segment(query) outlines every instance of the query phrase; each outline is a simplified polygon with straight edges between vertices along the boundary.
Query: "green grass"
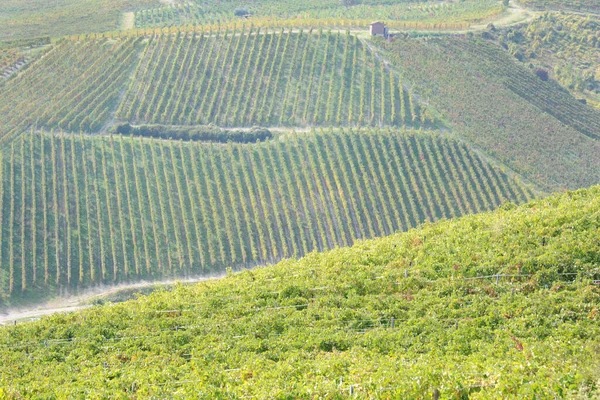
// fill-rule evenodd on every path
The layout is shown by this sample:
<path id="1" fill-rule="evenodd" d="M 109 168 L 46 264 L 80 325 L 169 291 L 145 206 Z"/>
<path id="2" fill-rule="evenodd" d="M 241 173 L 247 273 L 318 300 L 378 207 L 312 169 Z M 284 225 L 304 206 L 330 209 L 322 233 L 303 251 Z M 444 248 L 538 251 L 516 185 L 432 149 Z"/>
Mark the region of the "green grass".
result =
<path id="1" fill-rule="evenodd" d="M 246 267 L 354 243 L 360 239 L 386 235 L 413 227 L 420 223 L 493 209 L 507 201 L 524 202 L 532 197 L 532 191 L 491 164 L 463 144 L 432 133 L 389 130 L 370 130 L 285 134 L 258 144 L 214 144 L 99 136 L 32 134 L 22 136 L 4 153 L 0 263 L 3 280 L 1 289 L 5 305 L 45 294 L 50 295 L 60 289 L 79 290 L 102 283 L 113 283 L 225 271 L 225 267 Z"/>
<path id="2" fill-rule="evenodd" d="M 404 233 L 321 254 L 314 253 L 298 261 L 288 261 L 192 286 L 183 286 L 127 302 L 0 329 L 0 353 L 2 357 L 1 393 L 10 397 L 105 397 L 116 393 L 136 397 L 205 398 L 347 398 L 351 393 L 358 398 L 426 398 L 438 391 L 441 398 L 596 398 L 600 389 L 600 366 L 596 355 L 600 349 L 600 288 L 591 281 L 600 275 L 600 188 L 596 187 L 483 214 L 429 225 Z"/>
<path id="3" fill-rule="evenodd" d="M 578 188 L 595 184 L 600 181 L 600 114 L 592 108 L 577 101 L 556 83 L 542 81 L 528 68 L 522 65 L 499 46 L 487 40 L 464 37 L 401 39 L 382 45 L 387 51 L 383 54 L 392 61 L 404 79 L 414 84 L 413 90 L 425 101 L 444 115 L 450 128 L 455 132 L 505 164 L 546 188 Z"/>

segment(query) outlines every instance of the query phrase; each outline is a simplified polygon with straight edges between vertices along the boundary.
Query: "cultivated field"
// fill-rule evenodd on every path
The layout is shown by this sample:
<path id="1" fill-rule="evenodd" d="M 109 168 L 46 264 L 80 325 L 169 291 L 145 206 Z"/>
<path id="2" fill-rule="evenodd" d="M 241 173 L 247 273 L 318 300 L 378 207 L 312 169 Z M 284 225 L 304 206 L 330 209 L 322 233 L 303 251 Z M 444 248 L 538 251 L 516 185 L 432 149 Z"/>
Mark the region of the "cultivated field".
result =
<path id="1" fill-rule="evenodd" d="M 304 27 L 325 27 L 333 28 L 360 27 L 364 29 L 373 21 L 379 19 L 385 20 L 394 28 L 431 29 L 443 30 L 448 29 L 464 29 L 476 23 L 502 14 L 507 9 L 496 0 L 469 0 L 458 2 L 445 2 L 438 0 L 402 0 L 398 1 L 382 0 L 346 0 L 342 3 L 338 0 L 318 0 L 298 1 L 294 0 L 228 1 L 195 0 L 188 1 L 172 0 L 161 7 L 141 10 L 135 14 L 135 27 L 140 28 L 203 24 L 213 25 L 217 24 L 248 23 L 255 25 L 279 26 Z M 239 17 L 246 14 L 245 18 Z"/>
<path id="2" fill-rule="evenodd" d="M 584 13 L 590 12 L 600 14 L 600 3 L 596 0 L 520 0 L 520 3 L 527 7 L 542 10 L 560 10 Z"/>
<path id="3" fill-rule="evenodd" d="M 433 118 L 405 87 L 397 75 L 392 72 L 354 35 L 319 31 L 292 33 L 282 30 L 277 33 L 249 29 L 243 33 L 220 36 L 188 34 L 164 35 L 147 43 L 130 84 L 117 112 L 117 119 L 138 123 L 182 124 L 187 125 L 212 123 L 221 126 L 358 126 L 434 126 Z"/>
<path id="4" fill-rule="evenodd" d="M 261 144 L 205 144 L 136 138 L 31 133 L 13 142 L 2 164 L 1 232 L 2 292 L 20 297 L 57 287 L 84 288 L 95 284 L 153 277 L 180 276 L 222 271 L 227 267 L 244 267 L 354 243 L 358 239 L 387 235 L 429 221 L 489 210 L 507 201 L 522 202 L 532 198 L 532 191 L 494 167 L 463 144 L 431 133 L 378 130 L 370 131 L 343 131 L 285 134 Z"/>
<path id="5" fill-rule="evenodd" d="M 126 10 L 133 10 L 143 7 L 155 7 L 160 5 L 160 0 L 3 0 L 0 6 L 0 40 L 30 38 L 44 36 L 60 37 L 60 36 L 84 33 L 114 31 L 119 29 L 122 12 Z"/>
<path id="6" fill-rule="evenodd" d="M 332 397 L 378 398 L 459 397 L 597 397 L 599 372 L 598 352 L 600 290 L 593 280 L 600 279 L 599 263 L 600 187 L 596 187 L 494 212 L 428 225 L 412 231 L 282 263 L 191 286 L 182 286 L 131 301 L 0 329 L 0 349 L 3 372 L 11 377 L 2 388 L 10 396 L 36 396 L 85 397 L 89 392 L 106 398 L 117 392 L 136 397 L 221 397 L 293 398 Z"/>
<path id="7" fill-rule="evenodd" d="M 516 57 L 526 63 L 548 72 L 550 78 L 555 80 L 579 99 L 588 103 L 594 107 L 600 108 L 600 17 L 594 17 L 570 14 L 547 13 L 533 20 L 529 25 L 514 27 L 492 33 L 498 43 Z"/>
<path id="8" fill-rule="evenodd" d="M 150 38 L 139 36 L 110 39 L 61 40 L 26 72 L 6 83 L 0 103 L 0 141 L 9 141 L 32 125 L 75 132 L 96 132 L 107 129 L 115 119 L 139 123 L 154 123 L 187 125 L 212 123 L 222 126 L 393 126 L 432 127 L 438 124 L 434 116 L 404 85 L 400 77 L 389 69 L 355 36 L 335 32 L 263 32 L 257 31 L 226 35 L 182 32 Z"/>
<path id="9" fill-rule="evenodd" d="M 575 188 L 592 185 L 600 181 L 600 114 L 589 106 L 579 102 L 553 81 L 544 81 L 494 43 L 481 38 L 453 37 L 397 40 L 386 45 L 386 55 L 406 79 L 414 84 L 413 89 L 419 92 L 421 97 L 447 118 L 447 122 L 456 132 L 531 180 L 546 188 Z"/>

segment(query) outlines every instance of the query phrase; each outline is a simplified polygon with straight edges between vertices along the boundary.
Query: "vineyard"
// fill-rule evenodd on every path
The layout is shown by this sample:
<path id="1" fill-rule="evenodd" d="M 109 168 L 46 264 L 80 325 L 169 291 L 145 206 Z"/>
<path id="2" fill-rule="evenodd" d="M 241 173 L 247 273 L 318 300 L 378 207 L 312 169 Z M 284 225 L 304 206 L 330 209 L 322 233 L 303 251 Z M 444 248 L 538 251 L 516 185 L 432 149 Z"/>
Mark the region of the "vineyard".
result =
<path id="1" fill-rule="evenodd" d="M 597 355 L 600 333 L 600 288 L 597 281 L 600 277 L 600 186 L 486 214 L 441 222 L 382 239 L 362 242 L 354 246 L 237 274 L 191 286 L 182 285 L 125 303 L 103 306 L 69 315 L 58 314 L 40 321 L 0 329 L 0 385 L 6 398 L 54 398 L 109 397 L 117 393 L 132 398 L 360 398 L 598 398 L 600 367 Z"/>
<path id="2" fill-rule="evenodd" d="M 395 28 L 432 29 L 448 29 L 465 28 L 473 24 L 501 14 L 506 9 L 496 0 L 471 0 L 453 3 L 436 0 L 427 1 L 417 0 L 392 1 L 388 0 L 348 1 L 349 5 L 345 6 L 338 0 L 312 0 L 300 2 L 291 0 L 231 1 L 218 2 L 202 0 L 189 2 L 176 2 L 157 8 L 139 10 L 135 16 L 135 24 L 137 28 L 206 24 L 211 25 L 246 21 L 250 23 L 260 23 L 268 19 L 271 24 L 286 20 L 286 26 L 303 27 L 326 26 L 330 28 L 337 27 L 367 27 L 373 20 L 382 19 Z"/>
<path id="3" fill-rule="evenodd" d="M 0 40 L 30 38 L 44 36 L 59 37 L 72 34 L 113 31 L 118 29 L 122 12 L 126 10 L 135 10 L 145 7 L 155 7 L 160 4 L 160 0 L 62 0 L 58 1 L 50 0 L 3 0 L 0 16 Z"/>
<path id="4" fill-rule="evenodd" d="M 600 107 L 600 18 L 568 14 L 562 15 L 554 13 L 547 13 L 532 21 L 529 25 L 508 28 L 494 33 L 496 41 L 513 55 L 525 63 L 531 63 L 534 67 L 548 72 L 551 78 L 557 81 L 579 99 L 593 106 Z"/>
<path id="5" fill-rule="evenodd" d="M 573 11 L 585 13 L 587 12 L 600 13 L 600 3 L 596 0 L 520 0 L 520 3 L 527 7 L 540 10 L 556 10 Z"/>
<path id="6" fill-rule="evenodd" d="M 97 131 L 105 125 L 114 113 L 120 92 L 132 70 L 142 38 L 130 38 L 121 40 L 93 39 L 78 41 L 62 40 L 25 71 L 5 84 L 0 102 L 0 142 L 5 142 L 32 126 L 45 126 L 77 131 Z"/>
<path id="7" fill-rule="evenodd" d="M 99 283 L 120 282 L 134 279 L 192 275 L 277 261 L 283 258 L 351 244 L 360 239 L 381 236 L 416 226 L 422 222 L 490 210 L 507 201 L 524 202 L 532 197 L 532 192 L 458 142 L 428 133 L 379 130 L 294 134 L 285 134 L 266 142 L 248 145 L 230 143 L 225 145 L 118 137 L 33 133 L 13 142 L 3 158 L 1 209 L 1 275 L 5 278 L 2 289 L 5 296 L 45 293 L 43 288 L 83 288 Z"/>
<path id="8" fill-rule="evenodd" d="M 474 59 L 482 60 L 482 66 L 487 70 L 494 70 L 503 77 L 504 85 L 527 101 L 543 111 L 551 115 L 564 124 L 577 130 L 581 133 L 595 139 L 600 139 L 600 113 L 590 107 L 584 105 L 572 96 L 566 93 L 557 85 L 552 82 L 545 82 L 525 68 L 517 68 L 513 59 L 508 58 L 503 50 L 497 46 L 481 43 L 475 46 L 457 40 L 456 44 L 465 55 Z"/>
<path id="9" fill-rule="evenodd" d="M 0 0 L 0 399 L 202 399 L 600 399 L 600 185 L 600 130 L 600 0 Z"/>
<path id="10" fill-rule="evenodd" d="M 4 75 L 7 71 L 10 68 L 16 64 L 23 59 L 23 55 L 16 49 L 11 48 L 7 49 L 0 49 L 0 75 Z"/>
<path id="11" fill-rule="evenodd" d="M 414 39 L 405 38 L 386 45 L 385 53 L 406 79 L 410 80 L 423 99 L 447 118 L 449 123 L 458 133 L 533 181 L 548 188 L 577 188 L 591 185 L 600 181 L 600 118 L 595 110 L 571 97 L 554 82 L 545 82 L 494 43 L 485 40 L 464 38 Z"/>
<path id="12" fill-rule="evenodd" d="M 149 39 L 143 36 L 105 37 L 60 41 L 27 70 L 5 84 L 0 102 L 0 143 L 9 141 L 32 126 L 52 128 L 73 132 L 103 132 L 115 118 L 136 123 L 154 123 L 183 125 L 214 124 L 221 126 L 389 126 L 432 127 L 438 125 L 434 114 L 407 89 L 397 74 L 393 73 L 355 36 L 335 32 L 264 32 L 250 30 L 243 33 L 225 35 L 179 31 L 175 34 L 164 34 Z"/>
<path id="13" fill-rule="evenodd" d="M 221 126 L 333 126 L 375 126 L 404 125 L 417 127 L 434 125 L 433 117 L 403 85 L 402 81 L 393 73 L 355 36 L 336 32 L 287 32 L 271 33 L 251 29 L 240 34 L 219 36 L 190 34 L 164 35 L 151 41 L 145 48 L 130 85 L 117 111 L 117 119 L 135 122 L 188 125 L 212 123 Z"/>

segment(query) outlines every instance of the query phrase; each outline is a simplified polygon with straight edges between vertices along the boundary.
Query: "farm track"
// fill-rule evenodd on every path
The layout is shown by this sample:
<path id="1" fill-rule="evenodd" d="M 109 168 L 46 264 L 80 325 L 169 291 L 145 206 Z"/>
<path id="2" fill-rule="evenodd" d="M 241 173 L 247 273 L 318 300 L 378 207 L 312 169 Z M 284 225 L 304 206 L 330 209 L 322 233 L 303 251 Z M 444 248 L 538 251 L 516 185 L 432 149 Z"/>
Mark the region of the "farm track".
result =
<path id="1" fill-rule="evenodd" d="M 422 29 L 402 29 L 401 32 L 410 32 L 420 34 L 461 34 L 486 30 L 488 25 L 492 24 L 497 27 L 507 27 L 528 22 L 544 12 L 531 10 L 523 7 L 516 2 L 512 1 L 507 11 L 494 18 L 489 18 L 466 29 L 452 29 L 452 28 L 432 30 Z M 366 27 L 361 29 L 354 27 L 349 28 L 345 27 L 333 27 L 332 31 L 346 31 L 354 35 L 368 37 L 370 36 Z M 302 31 L 306 32 L 309 28 L 293 28 L 285 32 L 298 33 Z M 257 32 L 250 33 L 254 35 L 266 34 L 269 33 L 268 28 Z M 205 35 L 205 37 L 216 37 L 216 33 L 211 35 Z M 233 34 L 237 36 L 245 33 L 236 32 L 238 33 Z"/>
<path id="2" fill-rule="evenodd" d="M 113 286 L 107 285 L 103 285 L 96 288 L 90 288 L 81 294 L 72 296 L 64 295 L 54 299 L 45 304 L 39 305 L 32 308 L 24 307 L 18 307 L 14 309 L 0 310 L 0 326 L 5 325 L 9 325 L 36 320 L 42 317 L 59 313 L 70 313 L 92 307 L 94 302 L 110 296 L 117 295 L 122 292 L 147 289 L 155 287 L 160 288 L 166 286 L 181 284 L 192 284 L 222 278 L 224 274 L 208 276 L 173 280 L 173 279 L 141 282 L 129 284 L 122 284 Z"/>
<path id="3" fill-rule="evenodd" d="M 122 30 L 130 30 L 134 28 L 135 14 L 136 13 L 130 12 L 124 12 L 122 18 Z"/>

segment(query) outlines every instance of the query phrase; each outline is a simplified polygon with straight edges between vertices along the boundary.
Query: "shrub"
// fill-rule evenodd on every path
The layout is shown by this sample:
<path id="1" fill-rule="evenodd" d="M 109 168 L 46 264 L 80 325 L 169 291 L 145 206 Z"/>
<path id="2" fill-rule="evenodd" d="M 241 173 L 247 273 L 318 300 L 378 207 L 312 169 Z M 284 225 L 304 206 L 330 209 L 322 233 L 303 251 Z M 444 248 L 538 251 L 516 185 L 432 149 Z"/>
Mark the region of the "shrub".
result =
<path id="1" fill-rule="evenodd" d="M 132 126 L 128 123 L 115 126 L 114 132 L 118 134 L 148 137 L 153 138 L 182 140 L 185 141 L 200 141 L 226 143 L 226 142 L 249 143 L 254 143 L 258 141 L 263 141 L 273 138 L 272 133 L 267 129 L 259 127 L 253 127 L 249 130 L 232 130 L 222 129 L 213 125 L 189 126 L 144 125 Z"/>
<path id="2" fill-rule="evenodd" d="M 543 81 L 548 81 L 549 77 L 548 71 L 547 71 L 544 69 L 540 68 L 536 68 L 535 70 L 535 74 Z"/>
<path id="3" fill-rule="evenodd" d="M 244 17 L 250 15 L 249 11 L 246 9 L 242 8 L 238 8 L 234 10 L 234 15 L 238 17 Z"/>

